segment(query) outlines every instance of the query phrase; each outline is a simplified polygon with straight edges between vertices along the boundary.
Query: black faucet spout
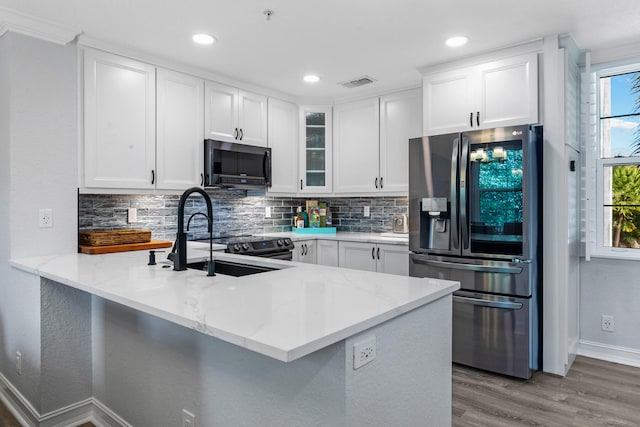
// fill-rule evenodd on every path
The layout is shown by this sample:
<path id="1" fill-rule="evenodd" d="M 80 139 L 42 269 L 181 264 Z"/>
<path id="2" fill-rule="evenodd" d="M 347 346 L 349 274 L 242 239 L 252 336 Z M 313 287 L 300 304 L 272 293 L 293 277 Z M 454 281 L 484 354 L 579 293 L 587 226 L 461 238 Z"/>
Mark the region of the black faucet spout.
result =
<path id="1" fill-rule="evenodd" d="M 184 211 L 187 198 L 193 193 L 197 193 L 201 194 L 205 201 L 207 208 L 208 231 L 211 239 L 212 237 L 212 222 L 213 214 L 212 203 L 210 197 L 202 188 L 197 187 L 193 187 L 186 190 L 180 197 L 178 209 L 178 227 L 176 241 L 176 255 L 173 260 L 175 271 L 183 271 L 187 269 L 187 234 L 184 229 Z"/>

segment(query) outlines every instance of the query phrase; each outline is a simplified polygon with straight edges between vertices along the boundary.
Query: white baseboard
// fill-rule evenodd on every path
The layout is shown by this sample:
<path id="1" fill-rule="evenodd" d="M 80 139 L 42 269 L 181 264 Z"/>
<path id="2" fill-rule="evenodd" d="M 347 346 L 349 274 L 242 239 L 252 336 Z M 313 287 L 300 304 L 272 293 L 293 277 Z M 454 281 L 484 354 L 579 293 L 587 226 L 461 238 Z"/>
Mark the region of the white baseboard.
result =
<path id="1" fill-rule="evenodd" d="M 604 344 L 585 340 L 581 340 L 579 344 L 578 354 L 584 356 L 607 361 L 635 367 L 640 367 L 640 350 Z"/>
<path id="2" fill-rule="evenodd" d="M 6 377 L 0 373 L 0 399 L 7 406 L 9 410 L 24 427 L 63 427 L 76 426 L 87 422 L 91 422 L 98 427 L 133 427 L 98 400 L 92 397 L 45 414 L 40 414 Z"/>

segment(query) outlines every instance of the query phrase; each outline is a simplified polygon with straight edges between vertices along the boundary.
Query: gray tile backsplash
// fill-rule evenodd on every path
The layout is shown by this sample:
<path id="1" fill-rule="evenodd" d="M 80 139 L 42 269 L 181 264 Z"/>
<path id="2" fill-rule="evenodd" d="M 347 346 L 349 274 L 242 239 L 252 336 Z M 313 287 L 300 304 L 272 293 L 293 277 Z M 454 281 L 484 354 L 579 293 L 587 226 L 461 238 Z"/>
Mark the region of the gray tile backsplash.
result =
<path id="1" fill-rule="evenodd" d="M 139 228 L 151 230 L 153 239 L 174 240 L 177 230 L 177 216 L 179 196 L 175 195 L 100 195 L 80 194 L 79 199 L 79 230 L 99 230 L 121 228 Z M 240 190 L 207 190 L 213 204 L 214 236 L 221 236 L 251 234 L 270 232 L 290 231 L 296 207 L 305 205 L 306 198 L 275 197 L 267 196 L 246 196 L 245 192 Z M 391 232 L 393 225 L 393 213 L 408 213 L 408 201 L 406 197 L 313 198 L 314 200 L 328 201 L 331 205 L 333 224 L 340 231 L 369 232 Z M 198 212 L 207 212 L 204 200 L 196 194 L 188 199 L 185 211 L 185 224 L 191 214 Z M 194 217 L 190 225 L 190 238 L 207 238 L 206 221 L 203 217 Z M 127 211 L 131 206 L 137 209 L 137 223 L 127 224 Z M 363 214 L 364 206 L 370 206 L 370 218 L 365 218 Z M 265 206 L 271 207 L 271 218 L 265 218 Z"/>

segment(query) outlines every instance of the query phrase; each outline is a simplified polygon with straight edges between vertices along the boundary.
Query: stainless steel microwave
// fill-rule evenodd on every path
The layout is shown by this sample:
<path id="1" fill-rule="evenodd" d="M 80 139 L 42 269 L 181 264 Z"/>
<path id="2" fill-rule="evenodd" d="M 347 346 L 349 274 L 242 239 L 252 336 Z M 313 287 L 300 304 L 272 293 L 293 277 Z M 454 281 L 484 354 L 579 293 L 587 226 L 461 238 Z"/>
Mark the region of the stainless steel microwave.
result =
<path id="1" fill-rule="evenodd" d="M 204 187 L 220 187 L 246 189 L 264 189 L 271 186 L 271 148 L 207 139 L 204 145 L 204 168 L 205 174 Z"/>

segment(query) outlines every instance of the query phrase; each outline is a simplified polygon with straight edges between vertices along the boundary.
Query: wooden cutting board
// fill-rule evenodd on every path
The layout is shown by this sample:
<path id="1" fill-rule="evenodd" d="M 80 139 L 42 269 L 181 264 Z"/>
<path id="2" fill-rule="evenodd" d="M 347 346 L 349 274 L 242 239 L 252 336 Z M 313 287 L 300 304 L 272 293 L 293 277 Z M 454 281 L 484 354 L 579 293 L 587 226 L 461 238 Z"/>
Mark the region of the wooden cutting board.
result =
<path id="1" fill-rule="evenodd" d="M 171 248 L 174 242 L 161 240 L 151 240 L 151 241 L 143 243 L 122 244 L 99 246 L 90 246 L 80 245 L 79 248 L 81 253 L 90 254 L 101 254 L 121 252 L 167 248 Z"/>

